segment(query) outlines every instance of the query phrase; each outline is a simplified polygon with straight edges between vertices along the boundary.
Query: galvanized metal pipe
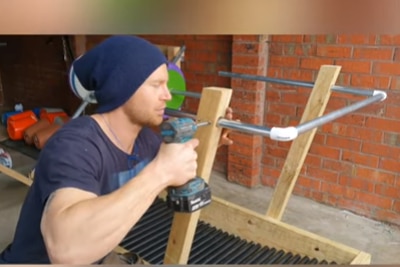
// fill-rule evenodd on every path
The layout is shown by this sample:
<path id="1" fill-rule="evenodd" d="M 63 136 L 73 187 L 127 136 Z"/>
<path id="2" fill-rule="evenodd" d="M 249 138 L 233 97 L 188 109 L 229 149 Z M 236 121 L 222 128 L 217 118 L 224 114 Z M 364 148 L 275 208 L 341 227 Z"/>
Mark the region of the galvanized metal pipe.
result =
<path id="1" fill-rule="evenodd" d="M 296 128 L 298 132 L 298 134 L 301 134 L 308 131 L 312 129 L 320 126 L 326 123 L 334 120 L 345 115 L 355 111 L 368 105 L 372 104 L 372 103 L 384 100 L 386 98 L 386 94 L 378 94 L 376 95 L 368 98 L 348 106 L 332 112 L 323 116 L 314 119 L 296 126 Z"/>
<path id="2" fill-rule="evenodd" d="M 177 54 L 172 60 L 171 62 L 175 64 L 177 63 L 180 58 L 181 58 L 183 53 L 185 52 L 186 48 L 186 46 L 184 45 L 182 46 L 181 47 Z"/>
<path id="3" fill-rule="evenodd" d="M 274 140 L 283 141 L 290 141 L 295 139 L 298 135 L 336 119 L 373 103 L 386 99 L 386 93 L 382 91 L 375 91 L 375 95 L 366 99 L 360 101 L 348 106 L 314 119 L 296 126 L 286 127 L 272 127 L 272 128 L 264 126 L 251 124 L 220 118 L 216 124 L 220 127 L 230 129 L 245 133 L 269 137 Z M 190 117 L 196 120 L 196 115 L 175 110 L 169 110 L 165 113 L 174 116 L 185 116 Z"/>
<path id="4" fill-rule="evenodd" d="M 180 95 L 186 96 L 194 98 L 199 98 L 197 99 L 201 98 L 201 93 L 192 92 L 186 91 L 180 91 L 172 89 L 169 90 L 171 94 Z"/>
<path id="5" fill-rule="evenodd" d="M 275 83 L 293 86 L 297 86 L 309 88 L 314 88 L 314 83 L 299 81 L 281 79 L 255 75 L 243 74 L 229 72 L 223 71 L 219 71 L 218 75 L 225 77 L 245 79 L 257 81 L 261 81 L 266 82 Z M 376 90 L 365 90 L 345 87 L 333 85 L 331 89 L 333 91 L 353 94 L 357 95 L 370 96 L 374 95 Z"/>

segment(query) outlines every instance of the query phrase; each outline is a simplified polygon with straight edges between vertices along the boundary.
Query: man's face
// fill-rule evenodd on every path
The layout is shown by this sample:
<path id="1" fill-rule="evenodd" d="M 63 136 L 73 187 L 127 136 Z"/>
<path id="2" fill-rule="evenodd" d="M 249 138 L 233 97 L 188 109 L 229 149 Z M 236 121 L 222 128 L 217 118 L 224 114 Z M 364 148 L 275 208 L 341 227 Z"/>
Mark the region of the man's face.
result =
<path id="1" fill-rule="evenodd" d="M 168 72 L 166 64 L 163 64 L 153 72 L 128 101 L 124 104 L 123 109 L 132 123 L 142 126 L 146 126 L 153 127 L 161 124 L 166 106 L 167 101 L 171 100 L 171 95 L 167 86 L 168 78 Z"/>

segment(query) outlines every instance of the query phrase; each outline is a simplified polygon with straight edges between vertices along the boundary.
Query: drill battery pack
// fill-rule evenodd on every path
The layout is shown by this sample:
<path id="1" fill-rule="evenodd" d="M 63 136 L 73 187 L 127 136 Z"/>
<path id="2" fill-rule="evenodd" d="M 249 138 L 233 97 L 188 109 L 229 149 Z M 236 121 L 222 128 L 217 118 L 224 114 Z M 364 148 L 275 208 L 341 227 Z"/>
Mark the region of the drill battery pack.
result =
<path id="1" fill-rule="evenodd" d="M 171 188 L 168 193 L 166 201 L 169 208 L 177 212 L 191 213 L 200 209 L 206 206 L 211 203 L 211 191 L 208 185 L 203 182 L 202 189 L 193 190 L 189 190 L 188 191 L 186 187 L 185 190 L 181 190 L 178 188 Z"/>

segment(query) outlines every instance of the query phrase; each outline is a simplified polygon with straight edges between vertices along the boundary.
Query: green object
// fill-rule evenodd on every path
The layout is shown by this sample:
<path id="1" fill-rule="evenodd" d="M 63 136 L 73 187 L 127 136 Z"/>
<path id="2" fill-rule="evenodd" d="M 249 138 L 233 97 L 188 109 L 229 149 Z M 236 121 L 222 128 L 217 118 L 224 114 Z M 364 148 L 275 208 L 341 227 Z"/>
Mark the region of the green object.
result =
<path id="1" fill-rule="evenodd" d="M 175 70 L 171 69 L 168 70 L 169 80 L 167 84 L 167 85 L 172 94 L 172 98 L 171 100 L 167 102 L 167 108 L 177 110 L 182 106 L 185 96 L 183 95 L 173 93 L 173 91 L 180 92 L 185 92 L 186 90 L 186 85 L 185 80 L 182 74 Z"/>

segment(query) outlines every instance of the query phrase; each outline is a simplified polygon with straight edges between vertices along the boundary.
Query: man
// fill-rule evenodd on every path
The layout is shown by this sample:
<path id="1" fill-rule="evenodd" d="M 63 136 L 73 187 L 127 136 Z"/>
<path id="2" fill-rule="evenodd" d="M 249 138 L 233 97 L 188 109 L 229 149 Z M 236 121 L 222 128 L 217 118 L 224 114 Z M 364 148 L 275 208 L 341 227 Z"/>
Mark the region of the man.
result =
<path id="1" fill-rule="evenodd" d="M 78 117 L 63 126 L 47 143 L 41 152 L 35 168 L 35 178 L 23 205 L 13 241 L 0 256 L 0 262 L 37 264 L 46 263 L 77 264 L 102 263 L 104 259 L 120 242 L 146 211 L 160 192 L 168 186 L 179 186 L 196 176 L 197 156 L 195 149 L 200 142 L 194 139 L 182 144 L 163 144 L 159 136 L 150 129 L 162 123 L 166 102 L 172 98 L 167 87 L 168 77 L 166 59 L 159 49 L 141 38 L 130 36 L 112 36 L 93 48 L 73 63 L 74 71 L 83 87 L 94 91 L 99 106 L 95 115 Z M 225 143 L 232 143 L 225 135 Z M 230 110 L 227 116 L 231 116 Z"/>

